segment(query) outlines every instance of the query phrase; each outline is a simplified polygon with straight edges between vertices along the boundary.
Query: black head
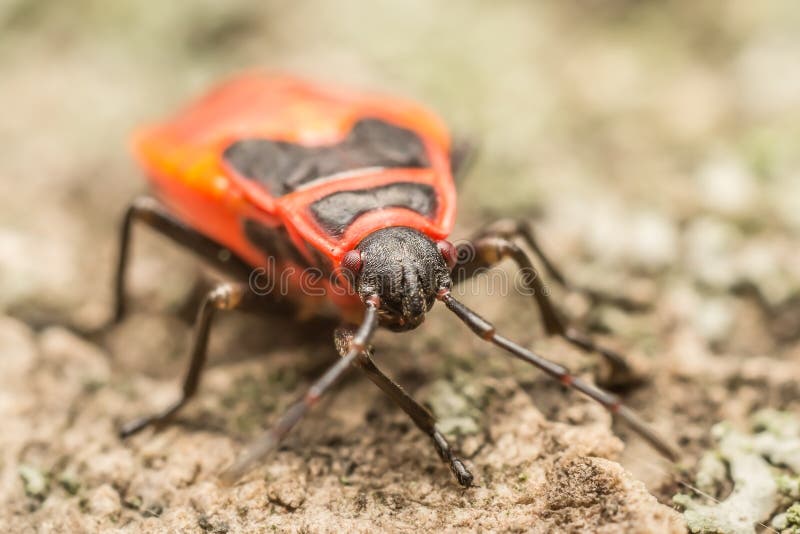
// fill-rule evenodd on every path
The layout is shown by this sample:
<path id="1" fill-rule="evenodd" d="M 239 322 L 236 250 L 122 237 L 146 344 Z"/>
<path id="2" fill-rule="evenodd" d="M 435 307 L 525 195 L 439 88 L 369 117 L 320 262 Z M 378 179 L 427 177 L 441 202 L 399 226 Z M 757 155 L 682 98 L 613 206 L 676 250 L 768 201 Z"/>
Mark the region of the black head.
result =
<path id="1" fill-rule="evenodd" d="M 453 256 L 452 245 L 446 242 L 436 243 L 419 231 L 409 227 L 390 227 L 370 233 L 345 259 L 344 266 L 358 273 L 355 280 L 358 293 L 364 299 L 371 295 L 379 295 L 381 303 L 379 311 L 381 325 L 396 331 L 410 330 L 422 323 L 426 313 L 434 304 L 438 290 L 451 287 L 450 268 L 448 264 Z"/>

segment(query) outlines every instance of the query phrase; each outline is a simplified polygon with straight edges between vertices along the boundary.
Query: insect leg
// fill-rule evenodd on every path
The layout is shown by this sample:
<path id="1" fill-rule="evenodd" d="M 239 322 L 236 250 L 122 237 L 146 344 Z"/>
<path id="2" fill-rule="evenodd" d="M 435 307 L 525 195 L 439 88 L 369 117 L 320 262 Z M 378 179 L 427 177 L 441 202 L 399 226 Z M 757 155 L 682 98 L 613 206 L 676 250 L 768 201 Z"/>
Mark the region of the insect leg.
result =
<path id="1" fill-rule="evenodd" d="M 183 382 L 182 393 L 179 399 L 160 412 L 134 420 L 122 426 L 118 433 L 122 439 L 134 434 L 151 425 L 161 426 L 176 414 L 193 396 L 196 392 L 206 360 L 209 334 L 213 319 L 218 310 L 231 310 L 242 306 L 244 302 L 251 303 L 255 296 L 246 285 L 221 283 L 209 292 L 205 297 L 198 312 L 195 324 L 194 339 L 190 354 L 190 362 Z"/>
<path id="2" fill-rule="evenodd" d="M 348 351 L 318 379 L 313 383 L 304 396 L 289 407 L 273 426 L 252 443 L 242 455 L 227 469 L 222 473 L 221 479 L 230 485 L 240 478 L 257 462 L 271 452 L 302 418 L 357 360 L 359 355 L 369 344 L 378 326 L 378 309 L 380 305 L 380 298 L 373 294 L 365 299 L 366 308 L 364 319 L 352 338 Z"/>
<path id="3" fill-rule="evenodd" d="M 449 464 L 450 468 L 460 485 L 464 487 L 471 487 L 473 476 L 466 467 L 461 459 L 456 456 L 452 448 L 442 433 L 438 430 L 434 416 L 396 383 L 377 367 L 371 357 L 371 349 L 368 348 L 360 353 L 355 365 L 376 385 L 394 401 L 432 441 L 441 459 Z M 345 356 L 349 352 L 350 342 L 355 332 L 354 328 L 350 326 L 343 326 L 336 329 L 334 336 L 337 349 L 341 356 Z"/>
<path id="4" fill-rule="evenodd" d="M 171 215 L 161 203 L 149 196 L 143 196 L 135 199 L 127 209 L 120 229 L 119 248 L 114 281 L 114 306 L 111 324 L 117 324 L 123 319 L 126 311 L 125 282 L 130 253 L 132 227 L 135 221 L 142 222 L 181 245 L 191 250 L 216 267 L 237 276 L 249 277 L 249 269 L 243 261 L 231 253 L 226 248 L 189 227 Z"/>
<path id="5" fill-rule="evenodd" d="M 672 444 L 663 438 L 631 409 L 624 405 L 618 397 L 599 388 L 571 374 L 568 369 L 525 348 L 498 333 L 493 325 L 468 307 L 453 297 L 449 289 L 442 289 L 436 297 L 479 337 L 505 350 L 513 356 L 542 370 L 565 386 L 575 389 L 602 405 L 612 414 L 622 419 L 637 433 L 668 459 L 675 462 L 680 455 Z"/>
<path id="6" fill-rule="evenodd" d="M 489 225 L 472 238 L 474 240 L 486 236 L 502 237 L 510 240 L 521 239 L 534 253 L 542 263 L 548 276 L 568 291 L 573 291 L 582 293 L 589 297 L 593 303 L 607 303 L 631 311 L 644 309 L 643 305 L 621 296 L 613 295 L 592 288 L 582 287 L 577 287 L 570 283 L 563 274 L 549 258 L 540 245 L 530 224 L 525 219 L 501 219 Z"/>
<path id="7" fill-rule="evenodd" d="M 568 325 L 553 305 L 547 288 L 524 250 L 511 240 L 495 235 L 486 235 L 471 243 L 459 245 L 458 256 L 467 259 L 464 263 L 457 265 L 453 273 L 455 283 L 461 282 L 475 275 L 483 268 L 489 267 L 507 259 L 512 259 L 520 269 L 525 292 L 532 295 L 541 313 L 545 329 L 549 335 L 557 335 L 583 350 L 597 352 L 612 365 L 612 382 L 620 384 L 630 384 L 634 379 L 634 373 L 623 356 L 616 352 L 597 344 L 588 336 Z M 472 250 L 464 249 L 472 246 Z"/>

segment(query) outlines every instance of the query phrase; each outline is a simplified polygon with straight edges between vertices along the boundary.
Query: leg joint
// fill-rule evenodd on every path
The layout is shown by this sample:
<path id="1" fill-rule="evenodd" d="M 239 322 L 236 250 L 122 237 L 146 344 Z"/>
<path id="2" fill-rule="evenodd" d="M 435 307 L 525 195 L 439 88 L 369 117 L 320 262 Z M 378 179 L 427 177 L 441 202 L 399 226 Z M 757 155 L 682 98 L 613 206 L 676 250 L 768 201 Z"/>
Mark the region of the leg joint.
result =
<path id="1" fill-rule="evenodd" d="M 517 263 L 520 268 L 532 269 L 533 265 L 524 250 L 517 244 L 504 237 L 496 236 L 489 236 L 481 239 L 476 243 L 476 247 L 483 261 L 491 265 L 496 264 L 507 258 L 513 259 Z"/>
<path id="2" fill-rule="evenodd" d="M 212 290 L 207 297 L 207 302 L 214 307 L 218 309 L 228 310 L 237 307 L 244 297 L 244 291 L 240 286 L 231 284 L 221 284 Z"/>

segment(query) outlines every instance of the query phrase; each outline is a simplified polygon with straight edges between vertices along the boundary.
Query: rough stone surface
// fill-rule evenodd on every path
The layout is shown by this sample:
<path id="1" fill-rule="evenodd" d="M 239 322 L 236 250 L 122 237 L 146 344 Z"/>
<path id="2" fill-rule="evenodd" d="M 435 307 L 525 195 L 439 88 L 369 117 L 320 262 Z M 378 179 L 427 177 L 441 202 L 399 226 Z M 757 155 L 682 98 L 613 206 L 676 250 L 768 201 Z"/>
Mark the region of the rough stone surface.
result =
<path id="1" fill-rule="evenodd" d="M 798 258 L 800 138 L 797 8 L 795 0 L 658 4 L 617 0 L 598 2 L 426 2 L 214 2 L 10 2 L 0 4 L 0 101 L 5 102 L 0 138 L 0 528 L 17 532 L 364 532 L 387 531 L 682 532 L 686 525 L 671 500 L 709 466 L 697 463 L 716 447 L 711 428 L 721 421 L 743 430 L 760 409 L 800 413 L 800 262 Z M 271 314 L 265 319 L 234 314 L 222 318 L 212 337 L 209 367 L 198 396 L 171 427 L 121 442 L 114 432 L 121 422 L 165 406 L 176 397 L 200 287 L 208 283 L 192 258 L 146 230 L 136 233 L 130 284 L 132 315 L 99 339 L 86 341 L 64 326 L 96 326 L 108 315 L 117 221 L 126 203 L 145 186 L 124 148 L 134 126 L 168 113 L 219 78 L 254 64 L 406 95 L 439 110 L 457 131 L 479 135 L 481 156 L 460 189 L 460 214 L 455 241 L 498 216 L 521 216 L 533 221 L 540 241 L 574 284 L 625 298 L 636 306 L 605 305 L 546 280 L 554 300 L 585 330 L 627 353 L 642 374 L 642 385 L 624 392 L 624 400 L 678 444 L 684 457 L 673 467 L 598 406 L 484 344 L 438 307 L 415 333 L 376 336 L 376 358 L 389 374 L 436 411 L 476 477 L 476 487 L 463 491 L 413 424 L 365 379 L 353 373 L 292 433 L 279 450 L 239 484 L 225 488 L 217 477 L 227 464 L 334 360 L 331 322 Z M 484 282 L 469 288 L 463 298 L 513 338 L 597 381 L 609 372 L 596 358 L 544 334 L 530 301 Z M 760 520 L 793 527 L 798 514 L 791 501 Z M 705 481 L 722 501 L 732 482 L 710 474 Z M 794 481 L 778 483 L 790 501 Z"/>

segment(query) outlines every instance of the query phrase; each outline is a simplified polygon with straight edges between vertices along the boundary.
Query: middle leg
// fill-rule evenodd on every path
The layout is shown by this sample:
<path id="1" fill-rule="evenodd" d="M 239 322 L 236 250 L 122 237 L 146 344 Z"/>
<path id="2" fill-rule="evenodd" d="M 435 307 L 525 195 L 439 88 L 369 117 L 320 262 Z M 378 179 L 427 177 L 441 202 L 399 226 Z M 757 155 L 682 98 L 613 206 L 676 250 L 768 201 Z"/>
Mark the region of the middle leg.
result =
<path id="1" fill-rule="evenodd" d="M 192 347 L 190 353 L 189 364 L 184 378 L 180 397 L 170 405 L 156 413 L 138 418 L 123 425 L 119 430 L 120 438 L 126 438 L 137 433 L 150 426 L 160 427 L 169 421 L 187 404 L 197 391 L 206 360 L 209 335 L 214 317 L 219 310 L 241 309 L 253 306 L 257 298 L 246 285 L 223 282 L 219 284 L 206 295 L 197 314 Z"/>
<path id="2" fill-rule="evenodd" d="M 371 349 L 366 349 L 360 355 L 355 364 L 367 377 L 394 401 L 413 420 L 417 427 L 430 437 L 441 459 L 449 464 L 450 468 L 460 485 L 464 487 L 471 487 L 474 477 L 466 467 L 461 459 L 456 456 L 452 448 L 442 433 L 438 430 L 434 416 L 377 367 L 371 357 Z M 343 326 L 336 329 L 334 337 L 337 350 L 342 357 L 348 352 L 354 332 L 353 327 Z"/>
<path id="3" fill-rule="evenodd" d="M 624 357 L 615 351 L 598 344 L 587 335 L 568 324 L 553 304 L 549 296 L 549 291 L 526 253 L 521 247 L 498 232 L 483 232 L 476 240 L 468 244 L 459 245 L 458 257 L 466 260 L 457 265 L 453 273 L 453 283 L 459 283 L 476 275 L 482 270 L 490 267 L 506 259 L 512 259 L 520 269 L 523 288 L 527 294 L 532 295 L 540 311 L 546 332 L 550 335 L 557 335 L 581 349 L 598 353 L 611 365 L 612 374 L 611 383 L 621 385 L 628 385 L 636 381 L 634 372 Z M 545 269 L 558 281 L 563 284 L 563 278 L 549 262 L 545 262 Z"/>
<path id="4" fill-rule="evenodd" d="M 634 301 L 623 296 L 611 294 L 597 289 L 583 286 L 577 286 L 569 282 L 563 274 L 540 245 L 529 222 L 523 219 L 504 218 L 491 223 L 472 237 L 473 242 L 482 237 L 494 236 L 504 238 L 508 240 L 520 240 L 529 247 L 542 264 L 549 278 L 553 280 L 568 291 L 580 293 L 588 297 L 593 304 L 603 303 L 612 305 L 628 311 L 640 311 L 647 308 L 646 304 Z"/>

